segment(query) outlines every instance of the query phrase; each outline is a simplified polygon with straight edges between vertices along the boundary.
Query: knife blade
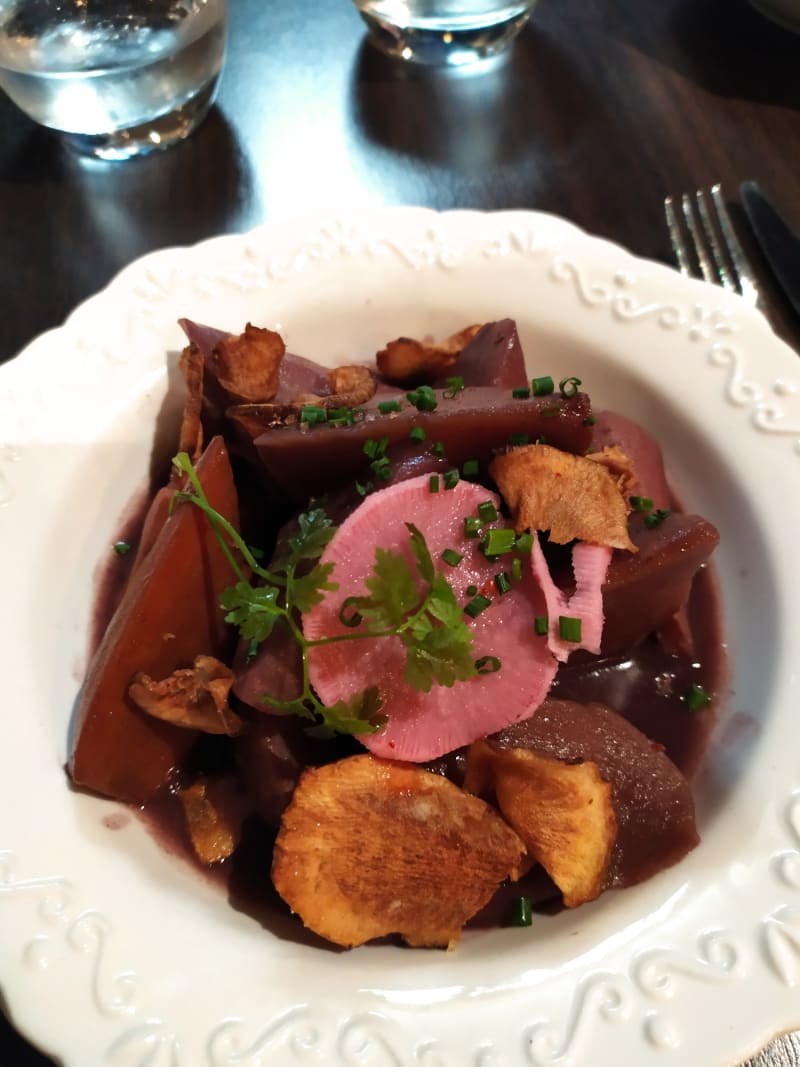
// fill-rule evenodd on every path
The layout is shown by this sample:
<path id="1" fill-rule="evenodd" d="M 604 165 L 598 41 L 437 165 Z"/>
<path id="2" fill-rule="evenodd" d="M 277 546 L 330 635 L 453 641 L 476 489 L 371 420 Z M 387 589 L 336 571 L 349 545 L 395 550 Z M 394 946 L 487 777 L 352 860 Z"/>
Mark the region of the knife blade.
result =
<path id="1" fill-rule="evenodd" d="M 800 237 L 785 220 L 763 192 L 756 181 L 744 181 L 739 188 L 744 209 L 759 245 L 776 278 L 795 311 L 800 315 Z"/>

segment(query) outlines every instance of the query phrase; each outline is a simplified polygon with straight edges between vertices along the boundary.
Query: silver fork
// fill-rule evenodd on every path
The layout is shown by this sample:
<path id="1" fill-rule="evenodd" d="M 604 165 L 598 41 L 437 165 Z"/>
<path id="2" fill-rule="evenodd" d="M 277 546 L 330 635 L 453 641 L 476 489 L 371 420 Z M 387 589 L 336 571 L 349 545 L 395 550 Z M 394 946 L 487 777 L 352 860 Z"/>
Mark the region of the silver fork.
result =
<path id="1" fill-rule="evenodd" d="M 715 183 L 708 196 L 702 189 L 693 194 L 683 194 L 680 199 L 680 208 L 670 195 L 664 200 L 664 209 L 672 247 L 681 273 L 689 277 L 702 276 L 706 281 L 720 285 L 742 297 L 749 304 L 764 312 L 763 301 L 751 267 L 745 255 L 724 202 L 721 186 Z"/>

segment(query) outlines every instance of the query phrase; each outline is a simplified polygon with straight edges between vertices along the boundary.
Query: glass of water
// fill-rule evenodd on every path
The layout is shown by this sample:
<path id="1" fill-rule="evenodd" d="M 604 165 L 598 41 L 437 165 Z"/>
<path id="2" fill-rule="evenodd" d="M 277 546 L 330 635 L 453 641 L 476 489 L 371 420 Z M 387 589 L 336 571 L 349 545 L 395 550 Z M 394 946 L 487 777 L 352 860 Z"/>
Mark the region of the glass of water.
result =
<path id="1" fill-rule="evenodd" d="M 119 160 L 166 147 L 186 137 L 205 116 L 213 100 L 224 58 L 227 23 L 226 0 L 0 0 L 0 87 L 32 120 L 58 131 L 77 150 L 100 158 Z"/>
<path id="2" fill-rule="evenodd" d="M 383 52 L 421 63 L 451 66 L 464 66 L 499 55 L 520 31 L 530 17 L 537 0 L 354 0 L 356 7 L 369 28 L 373 41 Z"/>

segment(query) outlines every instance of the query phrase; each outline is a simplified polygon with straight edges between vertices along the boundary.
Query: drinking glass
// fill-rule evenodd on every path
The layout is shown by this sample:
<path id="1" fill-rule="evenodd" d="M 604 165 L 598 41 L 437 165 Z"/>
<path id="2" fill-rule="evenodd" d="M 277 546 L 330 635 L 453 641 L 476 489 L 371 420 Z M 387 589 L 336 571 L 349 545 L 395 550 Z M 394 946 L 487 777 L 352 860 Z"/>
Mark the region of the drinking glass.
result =
<path id="1" fill-rule="evenodd" d="M 58 132 L 79 151 L 105 159 L 122 159 L 169 146 L 186 137 L 204 117 L 212 103 L 224 59 L 227 22 L 226 0 L 0 0 L 0 86 L 31 119 Z"/>
<path id="2" fill-rule="evenodd" d="M 529 19 L 538 0 L 354 0 L 355 5 L 370 30 L 372 40 L 382 51 L 408 60 L 434 65 L 465 66 L 501 53 Z"/>

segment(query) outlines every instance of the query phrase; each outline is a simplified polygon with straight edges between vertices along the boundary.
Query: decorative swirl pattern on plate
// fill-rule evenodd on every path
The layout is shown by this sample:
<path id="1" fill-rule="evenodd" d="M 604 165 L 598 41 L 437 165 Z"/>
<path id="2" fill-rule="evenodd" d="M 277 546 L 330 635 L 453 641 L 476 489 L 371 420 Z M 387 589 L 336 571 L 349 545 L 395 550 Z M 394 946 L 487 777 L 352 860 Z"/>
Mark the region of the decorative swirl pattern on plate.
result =
<path id="1" fill-rule="evenodd" d="M 783 906 L 776 909 L 763 923 L 763 940 L 766 957 L 775 972 L 782 982 L 791 988 L 800 985 L 800 906 Z"/>
<path id="2" fill-rule="evenodd" d="M 111 1043 L 105 1054 L 105 1062 L 111 1067 L 181 1067 L 180 1046 L 177 1038 L 160 1020 L 152 1019 L 145 1022 L 124 1032 Z"/>
<path id="3" fill-rule="evenodd" d="M 104 961 L 107 940 L 111 932 L 111 924 L 108 918 L 96 911 L 88 910 L 79 915 L 69 926 L 66 936 L 68 944 L 74 949 L 89 956 L 92 961 L 92 995 L 96 1008 L 104 1014 L 132 1014 L 136 1011 L 137 988 L 139 980 L 137 975 L 129 971 L 120 972 L 107 979 L 104 974 Z"/>
<path id="4" fill-rule="evenodd" d="M 619 1023 L 626 1022 L 631 1018 L 633 1003 L 629 983 L 619 974 L 607 972 L 594 972 L 579 982 L 566 1023 L 561 1027 L 548 1020 L 540 1020 L 528 1027 L 523 1037 L 527 1059 L 536 1067 L 572 1061 L 586 1042 L 595 1022 Z"/>
<path id="5" fill-rule="evenodd" d="M 260 1067 L 267 1064 L 277 1049 L 288 1046 L 297 1062 L 308 1061 L 310 1056 L 316 1063 L 322 1036 L 319 1028 L 313 1019 L 307 1005 L 302 1005 L 285 1012 L 264 1026 L 254 1038 L 245 1039 L 242 1032 L 248 1027 L 245 1021 L 237 1018 L 225 1020 L 212 1031 L 206 1044 L 207 1058 L 211 1067 Z"/>
<path id="6" fill-rule="evenodd" d="M 676 980 L 678 976 L 707 983 L 724 981 L 741 976 L 740 967 L 741 951 L 725 931 L 715 931 L 704 932 L 698 939 L 696 954 L 681 953 L 673 949 L 653 949 L 640 954 L 632 966 L 633 979 L 644 994 L 656 999 L 668 999 L 676 994 Z"/>

